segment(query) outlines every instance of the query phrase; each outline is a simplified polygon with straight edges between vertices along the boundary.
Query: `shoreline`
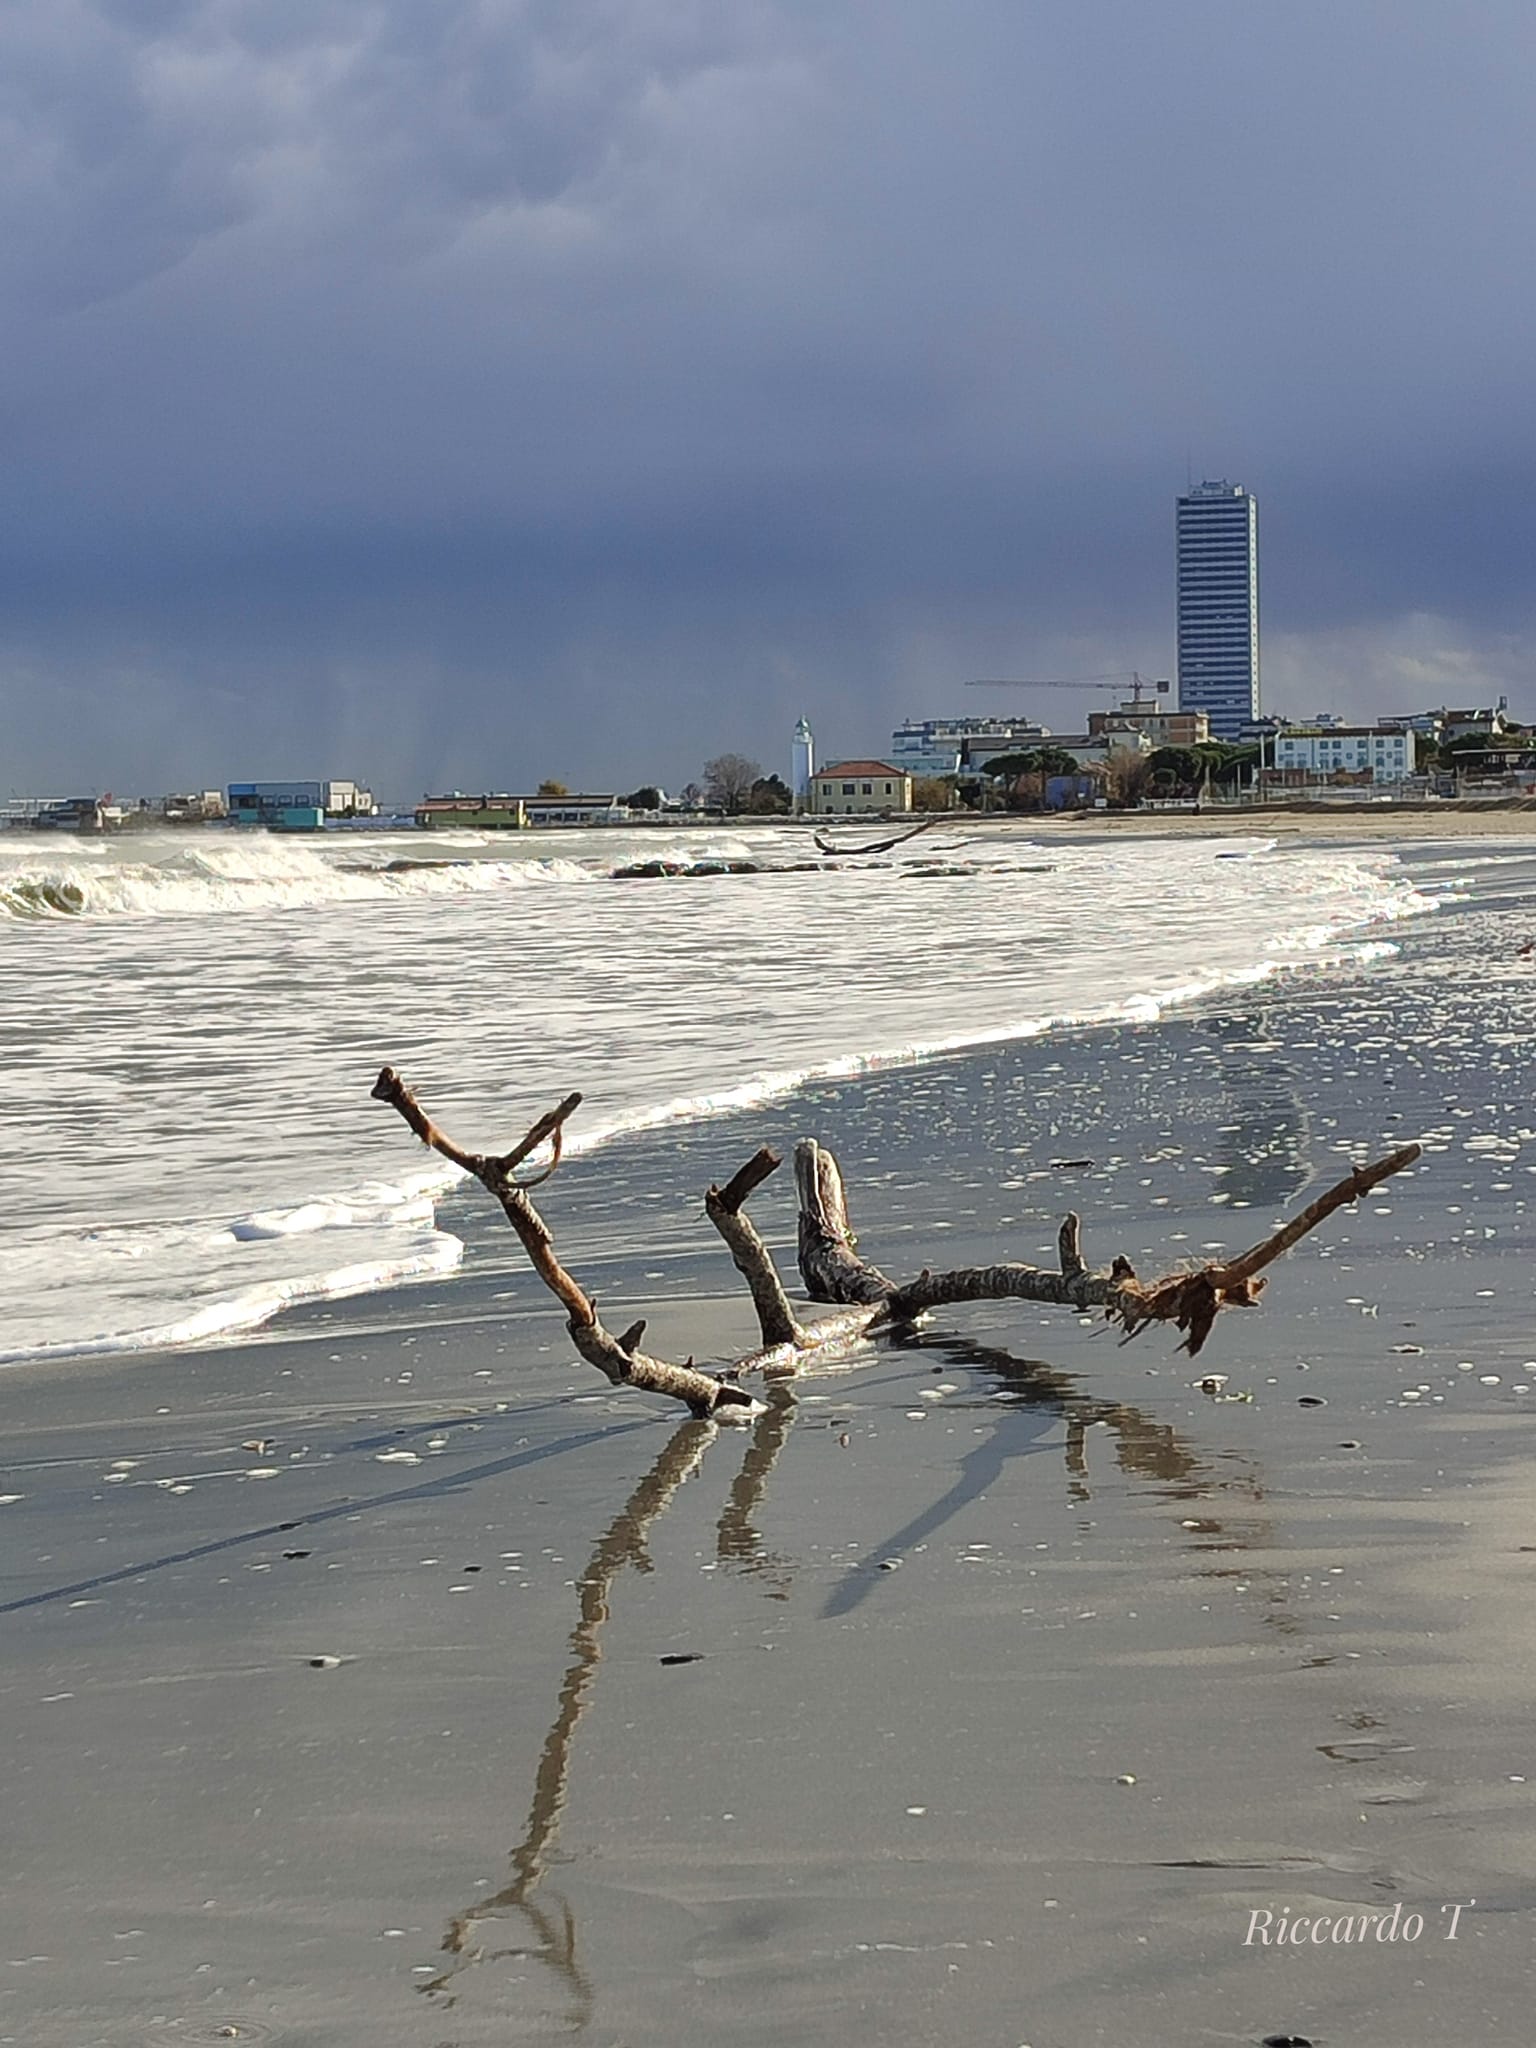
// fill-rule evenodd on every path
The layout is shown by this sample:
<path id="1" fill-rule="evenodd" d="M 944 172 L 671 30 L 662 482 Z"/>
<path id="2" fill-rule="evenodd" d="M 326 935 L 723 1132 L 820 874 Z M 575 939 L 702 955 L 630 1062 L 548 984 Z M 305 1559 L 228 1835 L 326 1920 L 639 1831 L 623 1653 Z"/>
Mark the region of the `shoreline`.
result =
<path id="1" fill-rule="evenodd" d="M 1178 835 L 1258 831 L 1334 838 L 1358 833 L 1369 837 L 1454 838 L 1511 834 L 1536 837 L 1536 797 L 1511 796 L 1483 799 L 1325 801 L 1269 800 L 1261 803 L 1209 804 L 1199 809 L 1076 810 L 1024 812 L 958 810 L 831 815 L 695 814 L 516 828 L 472 827 L 492 840 L 517 844 L 530 837 L 600 841 L 611 833 L 791 830 L 848 832 L 880 826 L 950 825 L 1011 831 L 1090 826 L 1097 831 Z M 275 830 L 210 821 L 188 824 L 161 822 L 100 832 L 40 831 L 21 823 L 0 825 L 0 843 L 62 847 L 77 843 L 123 845 L 153 834 L 181 839 L 207 833 L 233 840 L 273 837 L 281 841 L 344 841 L 378 835 L 441 839 L 444 832 L 395 818 L 307 829 Z"/>
<path id="2" fill-rule="evenodd" d="M 1426 1136 L 1420 1167 L 1282 1261 L 1256 1314 L 1227 1314 L 1195 1366 L 1152 1333 L 1124 1350 L 1069 1314 L 1002 1303 L 953 1313 L 847 1371 L 805 1377 L 748 1432 L 701 1426 L 582 1367 L 493 1206 L 472 1186 L 449 1196 L 465 1277 L 298 1311 L 253 1343 L 9 1375 L 5 1706 L 15 1739 L 13 1970 L 0 1980 L 0 2035 L 43 2048 L 240 2036 L 303 2048 L 475 2048 L 590 2029 L 601 2041 L 808 2044 L 1344 2035 L 1367 2048 L 1440 2034 L 1523 2042 L 1528 1910 L 1536 1904 L 1527 1765 L 1522 1478 L 1536 1402 L 1525 1162 L 1495 1110 L 1515 1073 L 1531 978 L 1486 962 L 1497 908 L 1424 921 L 1402 961 L 1329 982 L 1230 995 L 1154 1025 L 1118 1025 L 833 1083 L 731 1119 L 634 1135 L 568 1161 L 540 1201 L 571 1270 L 665 1357 L 745 1351 L 756 1326 L 698 1203 L 759 1142 L 811 1131 L 840 1153 L 863 1249 L 887 1270 L 1050 1253 L 1063 1208 L 1080 1210 L 1090 1260 L 1125 1251 L 1143 1273 L 1253 1239 L 1363 1151 Z M 1456 1944 L 1284 1956 L 1241 1944 L 1252 1911 L 1331 1915 L 1476 1897 Z M 794 1197 L 781 1172 L 753 1204 L 784 1265 Z"/>
<path id="3" fill-rule="evenodd" d="M 1457 841 L 1482 837 L 1520 837 L 1536 839 L 1536 805 L 1515 800 L 1508 804 L 1458 806 L 1450 802 L 1421 805 L 1238 806 L 1203 809 L 1199 814 L 1177 811 L 1062 814 L 1088 819 L 1111 835 L 1127 831 L 1145 836 L 1244 833 L 1273 837 L 1416 842 L 1440 839 Z"/>

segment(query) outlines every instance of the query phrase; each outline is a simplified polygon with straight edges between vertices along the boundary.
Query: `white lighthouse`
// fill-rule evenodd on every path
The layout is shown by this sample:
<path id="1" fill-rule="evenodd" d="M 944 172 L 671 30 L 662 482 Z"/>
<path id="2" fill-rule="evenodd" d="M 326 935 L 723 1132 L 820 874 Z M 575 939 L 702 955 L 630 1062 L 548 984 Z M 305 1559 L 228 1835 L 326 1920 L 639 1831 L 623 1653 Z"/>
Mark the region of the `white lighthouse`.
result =
<path id="1" fill-rule="evenodd" d="M 790 784 L 793 794 L 794 809 L 799 813 L 809 809 L 811 779 L 814 772 L 814 744 L 812 732 L 807 720 L 802 714 L 795 727 L 792 746 L 792 763 Z"/>

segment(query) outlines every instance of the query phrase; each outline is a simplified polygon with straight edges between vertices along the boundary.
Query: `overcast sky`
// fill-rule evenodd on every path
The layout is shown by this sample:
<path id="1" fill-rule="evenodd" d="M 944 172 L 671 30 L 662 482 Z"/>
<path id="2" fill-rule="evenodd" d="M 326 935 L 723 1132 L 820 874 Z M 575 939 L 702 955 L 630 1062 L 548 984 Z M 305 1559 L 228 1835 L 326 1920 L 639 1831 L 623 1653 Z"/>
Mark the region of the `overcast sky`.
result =
<path id="1" fill-rule="evenodd" d="M 965 692 L 966 677 L 1171 673 L 1173 500 L 1191 472 L 1244 482 L 1259 496 L 1265 708 L 1370 713 L 1499 694 L 1536 718 L 1536 263 L 1536 6 L 1515 0 L 4 0 L 0 19 L 0 792 L 147 791 L 282 774 L 356 775 L 391 797 L 451 786 L 681 784 L 726 748 L 785 772 L 794 717 L 810 715 L 822 757 L 882 750 L 900 717 L 1030 708 L 1063 731 L 1099 698 Z"/>

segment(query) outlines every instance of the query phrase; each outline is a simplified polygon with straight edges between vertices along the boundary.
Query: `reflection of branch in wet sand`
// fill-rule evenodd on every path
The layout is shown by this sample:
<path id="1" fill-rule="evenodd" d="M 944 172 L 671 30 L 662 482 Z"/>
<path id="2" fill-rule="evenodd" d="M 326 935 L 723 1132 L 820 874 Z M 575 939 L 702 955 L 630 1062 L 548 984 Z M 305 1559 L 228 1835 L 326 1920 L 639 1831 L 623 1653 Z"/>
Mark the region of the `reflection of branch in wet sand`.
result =
<path id="1" fill-rule="evenodd" d="M 787 1600 L 793 1576 L 793 1562 L 778 1553 L 768 1551 L 753 1521 L 770 1476 L 796 1417 L 795 1396 L 785 1384 L 769 1387 L 765 1412 L 756 1419 L 749 1446 L 717 1524 L 717 1559 L 723 1564 L 764 1576 L 769 1598 Z"/>
<path id="2" fill-rule="evenodd" d="M 511 1855 L 512 1881 L 494 1896 L 481 1900 L 451 1921 L 442 1946 L 455 1959 L 421 1988 L 429 1994 L 452 1994 L 452 1982 L 464 1967 L 493 1957 L 528 1957 L 547 1962 L 568 1987 L 571 2003 L 566 2024 L 580 2028 L 589 2022 L 593 1991 L 577 1954 L 577 1930 L 568 1905 L 557 1898 L 544 1903 L 536 1899 L 565 1802 L 574 1734 L 602 1653 L 601 1640 L 612 1582 L 627 1564 L 644 1573 L 653 1569 L 645 1544 L 651 1528 L 683 1483 L 696 1471 L 718 1428 L 708 1421 L 691 1420 L 679 1426 L 596 1545 L 586 1572 L 579 1581 L 579 1618 L 570 1638 L 570 1659 L 559 1695 L 557 1711 L 542 1748 L 525 1834 Z M 489 1951 L 473 1945 L 476 1929 L 484 1920 L 521 1911 L 534 1935 L 530 1945 Z"/>
<path id="3" fill-rule="evenodd" d="M 1125 1473 L 1161 1482 L 1163 1495 L 1181 1504 L 1204 1503 L 1198 1519 L 1185 1517 L 1183 1527 L 1198 1552 L 1268 1553 L 1276 1544 L 1276 1529 L 1265 1507 L 1266 1487 L 1260 1471 L 1246 1458 L 1228 1451 L 1214 1470 L 1171 1427 L 1128 1404 L 1082 1394 L 1069 1376 L 1044 1363 L 1017 1360 L 991 1347 L 953 1347 L 958 1362 L 979 1363 L 1000 1374 L 1019 1405 L 1045 1405 L 1065 1415 L 1067 1433 L 1065 1455 L 1072 1499 L 1090 1501 L 1088 1453 L 1092 1429 L 1101 1428 L 1113 1439 L 1116 1465 Z M 1285 1634 L 1298 1633 L 1303 1625 L 1294 1610 L 1289 1572 L 1245 1556 L 1237 1564 L 1200 1566 L 1199 1576 L 1243 1581 L 1264 1625 Z"/>
<path id="4" fill-rule="evenodd" d="M 1123 1471 L 1161 1481 L 1180 1498 L 1226 1490 L 1231 1480 L 1218 1480 L 1172 1426 L 1157 1420 L 1132 1405 L 1084 1394 L 1074 1377 L 1043 1361 L 1021 1359 L 1006 1350 L 953 1335 L 931 1336 L 919 1333 L 897 1340 L 897 1348 L 936 1352 L 955 1365 L 995 1374 L 1013 1409 L 1040 1409 L 1052 1424 L 1066 1420 L 1064 1455 L 1071 1498 L 1089 1501 L 1088 1430 L 1102 1424 L 1114 1440 L 1116 1460 Z M 875 1547 L 867 1561 L 852 1569 L 829 1597 L 822 1612 L 828 1617 L 846 1614 L 863 1602 L 877 1583 L 882 1559 L 913 1548 L 994 1485 L 1009 1460 L 1048 1448 L 1044 1435 L 996 1428 L 964 1455 L 952 1486 L 911 1521 Z"/>
<path id="5" fill-rule="evenodd" d="M 567 1901 L 555 1895 L 538 1898 L 565 1804 L 573 1741 L 602 1652 L 601 1635 L 613 1582 L 625 1565 L 650 1572 L 647 1537 L 718 1432 L 712 1422 L 696 1420 L 681 1424 L 596 1545 L 579 1588 L 579 1618 L 570 1638 L 570 1658 L 540 1758 L 524 1837 L 511 1854 L 511 1882 L 452 1919 L 441 1947 L 452 1960 L 421 1989 L 454 2003 L 454 1981 L 464 1969 L 489 1959 L 531 1959 L 549 1964 L 571 1997 L 565 2024 L 579 2030 L 590 2022 L 594 1990 L 578 1955 L 577 1928 Z M 896 1348 L 938 1352 L 950 1362 L 995 1374 L 1014 1409 L 1038 1409 L 1051 1421 L 1066 1420 L 1065 1460 L 1072 1497 L 1089 1500 L 1088 1429 L 1102 1424 L 1113 1441 L 1121 1470 L 1160 1482 L 1177 1499 L 1194 1499 L 1231 1491 L 1234 1476 L 1218 1476 L 1177 1430 L 1127 1403 L 1084 1394 L 1072 1374 L 962 1337 L 912 1335 L 896 1339 Z M 771 1390 L 716 1525 L 719 1561 L 765 1576 L 775 1599 L 788 1597 L 794 1561 L 767 1550 L 755 1525 L 766 1487 L 796 1417 L 795 1395 L 783 1386 Z M 998 1428 L 963 1458 L 954 1486 L 874 1551 L 874 1559 L 913 1546 L 992 1485 L 1011 1456 L 1047 1449 L 1043 1436 L 1005 1437 Z M 487 1920 L 515 1913 L 522 1914 L 533 1935 L 529 1944 L 492 1950 L 476 1945 L 476 1930 Z M 867 1597 L 875 1564 L 854 1570 L 826 1603 L 826 1615 L 845 1614 Z M 1262 1499 L 1260 1482 L 1250 1474 L 1238 1489 Z M 1221 1521 L 1202 1522 L 1201 1534 L 1221 1533 Z"/>
<path id="6" fill-rule="evenodd" d="M 566 1799 L 573 1738 L 601 1655 L 601 1633 L 613 1581 L 627 1564 L 644 1573 L 654 1569 L 645 1547 L 649 1532 L 684 1482 L 694 1474 L 718 1429 L 709 1421 L 689 1421 L 678 1428 L 595 1547 L 586 1572 L 579 1581 L 579 1619 L 570 1639 L 570 1659 L 559 1695 L 556 1716 L 543 1744 L 524 1838 L 511 1854 L 512 1880 L 496 1895 L 479 1901 L 451 1922 L 442 1949 L 456 1959 L 420 1988 L 431 1994 L 446 1994 L 451 2005 L 453 1980 L 464 1967 L 494 1957 L 531 1957 L 547 1962 L 568 1987 L 571 2003 L 566 2023 L 583 2028 L 590 2018 L 593 1989 L 578 1957 L 575 1921 L 564 1899 L 536 1899 Z M 786 1387 L 774 1389 L 756 1423 L 717 1528 L 717 1556 L 746 1570 L 765 1571 L 780 1590 L 770 1597 L 786 1598 L 794 1565 L 766 1550 L 752 1520 L 795 1416 L 794 1394 Z M 488 1951 L 472 1945 L 476 1928 L 485 1920 L 520 1911 L 534 1933 L 530 1946 Z"/>
<path id="7" fill-rule="evenodd" d="M 1198 1518 L 1186 1516 L 1182 1524 L 1191 1548 L 1202 1554 L 1235 1553 L 1237 1563 L 1201 1565 L 1199 1577 L 1241 1581 L 1262 1626 L 1288 1636 L 1305 1632 L 1305 1617 L 1296 1610 L 1291 1572 L 1283 1566 L 1257 1561 L 1277 1547 L 1277 1529 L 1266 1507 L 1266 1488 L 1261 1470 L 1240 1453 L 1225 1451 L 1214 1468 L 1170 1426 L 1129 1404 L 1083 1393 L 1072 1376 L 1042 1361 L 1018 1359 L 1005 1350 L 947 1335 L 910 1340 L 915 1347 L 938 1349 L 956 1365 L 980 1367 L 997 1375 L 1013 1406 L 1041 1408 L 1065 1419 L 1064 1453 L 1070 1498 L 1085 1503 L 1092 1498 L 1087 1450 L 1097 1427 L 1113 1440 L 1115 1462 L 1125 1474 L 1157 1481 L 1164 1496 L 1180 1504 L 1202 1503 Z M 1326 1654 L 1307 1658 L 1307 1669 L 1331 1665 L 1335 1657 Z M 980 1490 L 974 1474 L 960 1500 Z"/>

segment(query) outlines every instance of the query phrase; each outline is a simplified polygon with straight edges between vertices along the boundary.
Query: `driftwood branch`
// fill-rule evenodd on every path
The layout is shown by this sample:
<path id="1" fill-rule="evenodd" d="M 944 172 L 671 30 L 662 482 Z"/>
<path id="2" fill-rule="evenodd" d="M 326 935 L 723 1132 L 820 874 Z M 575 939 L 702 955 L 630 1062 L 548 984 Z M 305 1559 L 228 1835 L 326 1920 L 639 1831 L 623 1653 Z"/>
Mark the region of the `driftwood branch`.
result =
<path id="1" fill-rule="evenodd" d="M 849 1224 L 840 1174 L 831 1155 L 812 1141 L 802 1141 L 795 1158 L 801 1203 L 800 1264 L 807 1290 L 818 1300 L 881 1304 L 866 1327 L 871 1333 L 886 1324 L 908 1323 L 938 1307 L 970 1301 L 1012 1298 L 1074 1308 L 1081 1312 L 1096 1308 L 1122 1327 L 1128 1340 L 1153 1322 L 1171 1322 L 1185 1334 L 1184 1351 L 1199 1354 L 1222 1307 L 1255 1307 L 1266 1282 L 1258 1274 L 1333 1213 L 1420 1158 L 1422 1149 L 1414 1143 L 1372 1164 L 1356 1168 L 1280 1229 L 1230 1262 L 1171 1274 L 1144 1285 L 1123 1256 L 1106 1271 L 1091 1270 L 1082 1257 L 1079 1218 L 1069 1213 L 1058 1235 L 1058 1272 L 1013 1262 L 936 1274 L 926 1270 L 911 1283 L 897 1286 L 858 1256 Z"/>
<path id="2" fill-rule="evenodd" d="M 795 1165 L 799 1206 L 798 1255 L 801 1276 L 813 1301 L 884 1303 L 893 1291 L 891 1282 L 876 1268 L 859 1258 L 849 1220 L 841 1174 L 835 1156 L 812 1140 L 802 1140 L 796 1149 Z"/>
<path id="3" fill-rule="evenodd" d="M 682 1401 L 697 1416 L 722 1418 L 733 1409 L 752 1413 L 757 1405 L 748 1391 L 692 1367 L 650 1357 L 637 1349 L 644 1323 L 632 1326 L 620 1341 L 603 1327 L 594 1303 L 558 1260 L 550 1230 L 511 1172 L 546 1139 L 555 1139 L 581 1097 L 573 1095 L 533 1126 L 525 1138 L 506 1155 L 469 1154 L 444 1136 L 422 1109 L 410 1089 L 393 1069 L 385 1066 L 374 1085 L 372 1095 L 394 1107 L 423 1142 L 476 1177 L 499 1202 L 537 1274 L 566 1310 L 568 1329 L 577 1352 L 615 1385 L 632 1386 Z"/>
<path id="4" fill-rule="evenodd" d="M 741 1420 L 761 1410 L 740 1380 L 792 1376 L 812 1357 L 826 1359 L 884 1331 L 898 1329 L 941 1307 L 982 1300 L 1016 1299 L 1086 1311 L 1099 1310 L 1130 1339 L 1154 1323 L 1171 1323 L 1184 1334 L 1183 1350 L 1198 1355 L 1223 1307 L 1255 1307 L 1266 1284 L 1261 1272 L 1333 1213 L 1420 1158 L 1415 1144 L 1349 1173 L 1293 1219 L 1235 1258 L 1142 1282 L 1122 1255 L 1106 1269 L 1091 1268 L 1082 1252 L 1080 1218 L 1068 1213 L 1060 1227 L 1055 1271 L 1015 1261 L 920 1275 L 897 1284 L 860 1255 L 851 1225 L 841 1173 L 833 1153 L 807 1139 L 796 1148 L 799 1271 L 811 1300 L 837 1305 L 839 1313 L 806 1324 L 797 1316 L 768 1248 L 743 1210 L 749 1195 L 778 1169 L 780 1157 L 764 1146 L 723 1185 L 708 1188 L 704 1208 L 751 1293 L 763 1347 L 735 1363 L 724 1377 L 649 1356 L 639 1349 L 646 1322 L 637 1319 L 616 1338 L 599 1320 L 596 1305 L 559 1260 L 549 1228 L 528 1196 L 559 1164 L 564 1126 L 582 1098 L 574 1093 L 537 1121 L 518 1144 L 502 1155 L 468 1152 L 441 1132 L 397 1073 L 386 1066 L 371 1091 L 397 1111 L 421 1141 L 479 1180 L 501 1205 L 538 1276 L 563 1306 L 575 1350 L 614 1383 L 681 1400 L 698 1417 Z M 515 1170 L 548 1143 L 550 1163 L 530 1180 L 518 1181 Z"/>
<path id="5" fill-rule="evenodd" d="M 1129 1339 L 1154 1320 L 1170 1320 L 1187 1333 L 1184 1347 L 1192 1357 L 1200 1351 L 1220 1309 L 1227 1306 L 1254 1307 L 1267 1282 L 1256 1275 L 1342 1206 L 1352 1202 L 1421 1157 L 1421 1146 L 1413 1143 L 1372 1164 L 1357 1167 L 1284 1226 L 1231 1261 L 1183 1274 L 1175 1274 L 1130 1297 L 1118 1312 Z"/>
<path id="6" fill-rule="evenodd" d="M 813 842 L 822 855 L 857 857 L 885 852 L 914 838 L 943 820 L 938 816 L 932 816 L 898 835 L 856 847 L 839 845 L 826 841 L 818 834 L 813 833 Z"/>
<path id="7" fill-rule="evenodd" d="M 781 1164 L 779 1156 L 763 1146 L 722 1189 L 712 1184 L 705 1196 L 706 1213 L 730 1251 L 735 1267 L 746 1281 L 756 1309 L 764 1345 L 802 1348 L 806 1334 L 793 1312 L 772 1257 L 755 1228 L 742 1211 L 744 1199 Z"/>

